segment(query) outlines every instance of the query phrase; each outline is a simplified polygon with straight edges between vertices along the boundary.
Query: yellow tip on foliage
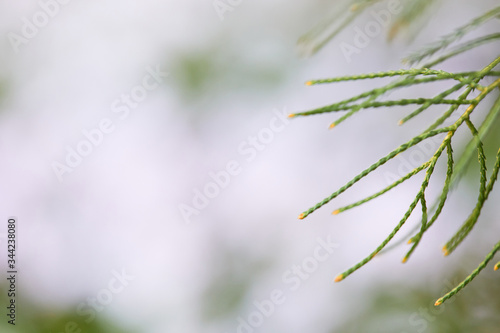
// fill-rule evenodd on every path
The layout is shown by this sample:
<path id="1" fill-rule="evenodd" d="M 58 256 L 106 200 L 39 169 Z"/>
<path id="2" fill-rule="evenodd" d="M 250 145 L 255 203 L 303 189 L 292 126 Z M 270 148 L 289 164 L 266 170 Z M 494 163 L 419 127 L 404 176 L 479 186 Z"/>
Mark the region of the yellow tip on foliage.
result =
<path id="1" fill-rule="evenodd" d="M 336 276 L 334 280 L 334 282 L 339 282 L 343 280 L 344 279 L 343 274 L 339 274 L 341 275 Z"/>
<path id="2" fill-rule="evenodd" d="M 399 124 L 400 126 L 404 124 L 404 122 L 405 121 L 401 120 L 398 122 L 398 126 Z"/>
<path id="3" fill-rule="evenodd" d="M 403 22 L 401 22 L 401 18 L 399 21 L 394 23 L 390 28 L 387 35 L 387 39 L 389 42 L 393 40 L 396 36 L 402 27 L 403 26 L 404 26 Z"/>
<path id="4" fill-rule="evenodd" d="M 407 244 L 412 244 L 413 243 L 413 239 L 412 238 L 408 240 Z"/>
<path id="5" fill-rule="evenodd" d="M 333 210 L 332 215 L 336 215 L 340 213 L 340 210 L 338 209 L 334 211 Z"/>
<path id="6" fill-rule="evenodd" d="M 434 304 L 434 306 L 438 306 L 442 304 L 443 303 L 442 299 L 438 299 Z"/>
<path id="7" fill-rule="evenodd" d="M 359 9 L 359 5 L 355 4 L 353 4 L 350 9 L 351 11 L 355 11 Z"/>
<path id="8" fill-rule="evenodd" d="M 403 265 L 405 263 L 406 263 L 408 258 L 406 257 L 405 256 L 402 260 Z"/>
<path id="9" fill-rule="evenodd" d="M 295 114 L 290 114 L 289 113 L 288 118 L 292 118 L 296 116 Z"/>
<path id="10" fill-rule="evenodd" d="M 448 256 L 449 254 L 449 252 L 446 245 L 442 248 L 442 250 L 444 254 L 444 256 Z"/>
<path id="11" fill-rule="evenodd" d="M 305 85 L 310 86 L 313 84 L 313 81 L 307 81 L 305 84 Z"/>
<path id="12" fill-rule="evenodd" d="M 494 266 L 494 270 L 497 271 L 500 267 L 500 263 L 499 263 Z"/>
<path id="13" fill-rule="evenodd" d="M 329 126 L 329 129 L 333 129 L 336 125 L 337 124 L 333 123 Z"/>
<path id="14" fill-rule="evenodd" d="M 298 218 L 300 219 L 304 219 L 305 215 L 304 217 L 304 213 L 301 213 Z"/>

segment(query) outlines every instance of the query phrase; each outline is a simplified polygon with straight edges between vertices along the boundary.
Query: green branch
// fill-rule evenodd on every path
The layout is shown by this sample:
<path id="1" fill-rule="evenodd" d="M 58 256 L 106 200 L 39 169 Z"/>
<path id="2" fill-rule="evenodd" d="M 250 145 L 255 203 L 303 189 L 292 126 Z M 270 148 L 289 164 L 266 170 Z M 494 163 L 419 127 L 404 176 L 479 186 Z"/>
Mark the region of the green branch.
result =
<path id="1" fill-rule="evenodd" d="M 500 88 L 500 72 L 495 70 L 500 63 L 500 55 L 492 59 L 490 63 L 479 70 L 456 73 L 430 68 L 457 55 L 474 49 L 487 43 L 500 41 L 500 33 L 495 33 L 467 41 L 453 48 L 445 54 L 430 62 L 421 68 L 414 68 L 345 76 L 307 81 L 306 85 L 313 85 L 392 77 L 396 78 L 392 82 L 331 104 L 307 111 L 292 113 L 289 117 L 314 115 L 324 113 L 348 111 L 329 125 L 331 129 L 362 110 L 371 108 L 418 105 L 413 111 L 401 118 L 400 125 L 420 115 L 432 106 L 448 105 L 424 131 L 401 145 L 358 174 L 330 195 L 299 215 L 299 219 L 303 219 L 328 203 L 399 154 L 434 136 L 447 133 L 439 146 L 431 157 L 425 162 L 386 187 L 367 197 L 332 211 L 335 215 L 363 204 L 381 196 L 424 170 L 425 175 L 419 189 L 404 215 L 385 239 L 366 257 L 336 277 L 335 282 L 343 280 L 372 260 L 374 256 L 394 246 L 387 246 L 408 220 L 419 203 L 421 207 L 420 224 L 416 226 L 406 238 L 410 237 L 408 242 L 411 246 L 402 260 L 404 264 L 415 250 L 426 232 L 434 225 L 444 208 L 451 190 L 463 174 L 476 150 L 479 167 L 479 192 L 474 209 L 444 247 L 445 255 L 452 253 L 463 241 L 476 225 L 484 205 L 490 194 L 497 179 L 500 168 L 500 148 L 498 151 L 492 172 L 488 179 L 486 167 L 486 156 L 482 141 L 500 115 L 500 96 L 498 96 L 486 116 L 477 129 L 471 120 L 471 116 L 485 100 Z M 470 31 L 495 17 L 500 17 L 500 6 L 466 24 L 420 52 L 407 57 L 408 63 L 417 63 L 449 47 Z M 410 99 L 381 100 L 382 96 L 401 88 L 410 88 L 417 85 L 440 81 L 447 83 L 447 79 L 453 83 L 435 94 L 432 98 L 419 97 Z M 430 207 L 427 190 L 436 165 L 446 151 L 446 176 L 439 196 Z M 485 259 L 462 283 L 437 301 L 437 306 L 457 293 L 478 275 L 500 248 L 499 242 Z M 460 128 L 466 125 L 473 137 L 455 163 L 452 140 Z M 328 38 L 329 39 L 363 10 L 377 1 L 353 1 L 352 12 Z M 392 27 L 390 34 L 399 29 L 398 24 L 412 20 L 412 11 L 407 8 Z M 432 1 L 418 0 L 412 4 L 423 12 Z M 452 125 L 442 125 L 453 116 Z M 486 77 L 494 78 L 494 82 L 487 82 Z M 494 267 L 495 271 L 500 268 L 500 261 Z M 460 111 L 460 115 L 454 115 Z"/>

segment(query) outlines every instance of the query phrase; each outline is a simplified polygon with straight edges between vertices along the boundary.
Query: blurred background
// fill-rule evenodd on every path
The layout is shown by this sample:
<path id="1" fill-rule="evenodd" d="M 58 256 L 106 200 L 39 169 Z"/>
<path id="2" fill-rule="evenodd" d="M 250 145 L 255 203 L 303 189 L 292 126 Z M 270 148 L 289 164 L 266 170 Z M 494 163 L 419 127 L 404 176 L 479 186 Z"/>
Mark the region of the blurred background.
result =
<path id="1" fill-rule="evenodd" d="M 373 87 L 373 81 L 306 87 L 303 82 L 313 79 L 402 68 L 401 58 L 497 5 L 497 1 L 440 1 L 415 28 L 404 31 L 389 43 L 385 28 L 348 59 L 341 48 L 341 42 L 353 44 L 357 28 L 374 19 L 368 10 L 316 55 L 303 58 L 296 41 L 330 14 L 337 1 L 115 1 L 25 1 L 0 1 L 0 137 L 1 226 L 0 268 L 7 277 L 6 222 L 9 216 L 17 216 L 17 326 L 8 325 L 5 313 L 0 322 L 0 332 L 124 332 L 150 333 L 173 332 L 288 332 L 498 332 L 500 325 L 500 277 L 490 266 L 457 297 L 437 309 L 432 304 L 471 272 L 499 239 L 498 187 L 486 204 L 477 227 L 453 255 L 443 258 L 441 249 L 476 204 L 478 175 L 472 171 L 452 195 L 441 217 L 405 265 L 399 262 L 408 249 L 404 244 L 379 257 L 338 285 L 333 283 L 334 277 L 369 254 L 396 225 L 419 189 L 419 177 L 380 198 L 337 216 L 330 215 L 334 209 L 362 198 L 388 185 L 391 178 L 409 165 L 416 168 L 419 153 L 400 156 L 303 221 L 296 217 L 340 187 L 361 171 L 431 123 L 433 109 L 399 128 L 396 123 L 411 109 L 368 109 L 330 131 L 333 115 L 288 119 L 287 114 L 326 105 Z M 478 69 L 487 64 L 499 48 L 493 44 L 445 63 L 444 70 Z M 498 131 L 487 138 L 487 151 L 495 153 L 500 139 Z M 396 241 L 403 238 L 419 221 L 418 213 L 407 222 Z M 438 194 L 444 177 L 442 165 L 429 191 Z M 473 32 L 479 35 L 499 30 L 498 20 Z M 2 310 L 8 303 L 6 278 L 0 284 Z M 415 96 L 436 91 L 431 87 L 414 87 L 408 94 Z M 372 10 L 388 8 L 383 1 Z"/>

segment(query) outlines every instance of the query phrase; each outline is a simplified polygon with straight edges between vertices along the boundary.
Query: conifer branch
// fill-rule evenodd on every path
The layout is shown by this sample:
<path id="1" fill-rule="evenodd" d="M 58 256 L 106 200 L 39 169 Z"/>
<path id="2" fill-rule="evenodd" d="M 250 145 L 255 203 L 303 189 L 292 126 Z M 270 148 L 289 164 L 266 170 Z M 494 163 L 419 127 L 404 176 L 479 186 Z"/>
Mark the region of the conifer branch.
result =
<path id="1" fill-rule="evenodd" d="M 500 116 L 500 96 L 498 96 L 484 119 L 477 129 L 471 120 L 471 116 L 486 97 L 496 93 L 500 85 L 500 72 L 496 70 L 500 63 L 500 54 L 480 70 L 463 72 L 447 72 L 432 67 L 451 58 L 485 44 L 500 41 L 500 33 L 494 33 L 470 40 L 453 47 L 445 54 L 430 61 L 421 68 L 413 68 L 312 80 L 305 83 L 310 86 L 314 85 L 395 77 L 392 82 L 331 104 L 307 111 L 292 113 L 289 117 L 304 116 L 326 113 L 348 111 L 329 125 L 333 128 L 362 110 L 371 108 L 419 105 L 413 111 L 401 118 L 400 125 L 422 114 L 432 106 L 447 105 L 446 109 L 440 114 L 434 114 L 435 120 L 418 135 L 402 144 L 361 172 L 333 193 L 299 215 L 299 219 L 303 219 L 328 203 L 399 154 L 432 137 L 447 133 L 433 155 L 426 161 L 386 187 L 367 197 L 333 211 L 333 216 L 382 196 L 425 169 L 425 175 L 419 189 L 404 215 L 385 239 L 366 257 L 336 277 L 334 281 L 339 282 L 365 265 L 376 255 L 393 246 L 387 246 L 408 220 L 419 203 L 421 207 L 420 223 L 410 233 L 408 242 L 411 246 L 402 260 L 403 263 L 407 261 L 419 244 L 424 235 L 435 223 L 442 212 L 449 196 L 450 191 L 464 173 L 476 150 L 479 167 L 479 191 L 475 207 L 460 227 L 445 245 L 443 249 L 446 255 L 450 254 L 461 244 L 477 223 L 483 207 L 497 179 L 500 168 L 500 148 L 489 179 L 486 167 L 486 156 L 483 146 L 483 140 L 491 129 L 493 124 Z M 407 63 L 414 64 L 433 56 L 451 46 L 469 32 L 496 17 L 500 17 L 500 6 L 474 19 L 417 53 L 411 55 L 405 59 Z M 397 89 L 408 88 L 438 81 L 451 81 L 453 84 L 439 92 L 431 98 L 419 97 L 410 99 L 380 100 L 384 95 Z M 439 197 L 429 206 L 427 189 L 437 164 L 446 149 L 446 177 Z M 456 294 L 478 275 L 500 248 L 499 242 L 485 259 L 462 283 L 437 301 L 437 306 Z M 464 126 L 468 127 L 473 137 L 455 163 L 452 140 L 459 129 Z M 349 14 L 326 40 L 329 40 L 362 11 L 377 2 L 377 0 L 352 1 L 351 12 L 358 12 Z M 411 15 L 410 7 L 406 8 L 391 29 L 390 36 L 400 29 L 399 25 L 414 19 Z M 417 0 L 412 3 L 422 14 L 433 0 Z M 452 125 L 442 125 L 453 117 Z M 500 268 L 500 261 L 494 267 L 495 271 Z M 485 77 L 495 79 L 491 83 Z M 455 94 L 459 97 L 449 97 Z M 461 111 L 459 115 L 454 114 Z"/>

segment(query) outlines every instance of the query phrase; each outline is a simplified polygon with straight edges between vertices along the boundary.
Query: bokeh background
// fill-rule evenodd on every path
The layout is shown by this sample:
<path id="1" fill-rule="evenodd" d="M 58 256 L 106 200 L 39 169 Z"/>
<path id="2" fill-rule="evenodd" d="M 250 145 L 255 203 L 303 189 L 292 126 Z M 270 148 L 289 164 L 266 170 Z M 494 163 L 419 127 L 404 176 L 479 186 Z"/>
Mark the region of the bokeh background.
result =
<path id="1" fill-rule="evenodd" d="M 348 62 L 338 45 L 353 42 L 356 28 L 373 19 L 368 12 L 357 19 L 319 53 L 305 58 L 297 47 L 297 39 L 327 17 L 337 1 L 235 1 L 221 18 L 211 1 L 71 1 L 51 8 L 54 15 L 16 50 L 9 38 L 42 10 L 42 5 L 51 1 L 0 1 L 0 150 L 1 250 L 0 268 L 6 277 L 7 257 L 5 237 L 7 216 L 18 217 L 18 305 L 16 326 L 9 325 L 3 313 L 0 332 L 124 332 L 151 333 L 174 332 L 318 332 L 498 332 L 500 325 L 500 276 L 489 267 L 465 291 L 437 311 L 431 304 L 468 274 L 499 239 L 499 190 L 492 192 L 476 229 L 453 255 L 444 259 L 439 250 L 473 208 L 477 194 L 477 173 L 471 172 L 453 194 L 447 208 L 406 265 L 399 264 L 407 245 L 398 246 L 337 285 L 332 278 L 370 253 L 395 226 L 418 190 L 418 178 L 357 209 L 332 217 L 331 211 L 388 185 L 388 174 L 395 174 L 417 155 L 399 157 L 302 222 L 297 216 L 428 124 L 437 108 L 399 128 L 396 123 L 409 109 L 367 110 L 330 131 L 331 115 L 285 120 L 277 116 L 322 106 L 374 86 L 372 81 L 308 87 L 303 83 L 310 79 L 401 68 L 402 57 L 497 5 L 497 1 L 443 1 L 431 10 L 424 20 L 389 43 L 384 30 Z M 73 170 L 57 178 L 53 162 L 64 164 L 69 151 L 86 139 L 82 131 L 94 130 L 106 118 L 114 127 Z M 204 207 L 186 218 L 181 212 L 212 180 L 210 173 L 220 173 L 233 160 L 240 170 Z M 158 69 L 169 74 L 122 118 L 114 103 L 141 85 L 149 69 Z M 488 63 L 499 44 L 463 55 L 444 65 L 447 70 L 476 69 Z M 330 254 L 312 260 L 322 242 L 335 243 Z M 498 19 L 474 32 L 478 35 L 499 30 Z M 497 131 L 486 140 L 489 151 L 494 153 L 500 139 Z M 6 278 L 0 282 L 0 304 L 8 304 Z M 441 171 L 430 190 L 436 194 L 444 177 Z M 433 88 L 416 87 L 409 95 L 432 93 Z M 419 222 L 415 214 L 397 240 Z M 269 306 L 269 300 L 278 292 L 280 303 Z M 261 135 L 255 150 L 242 154 Z M 269 131 L 270 123 L 279 124 L 280 131 Z M 374 10 L 385 9 L 383 1 Z"/>

